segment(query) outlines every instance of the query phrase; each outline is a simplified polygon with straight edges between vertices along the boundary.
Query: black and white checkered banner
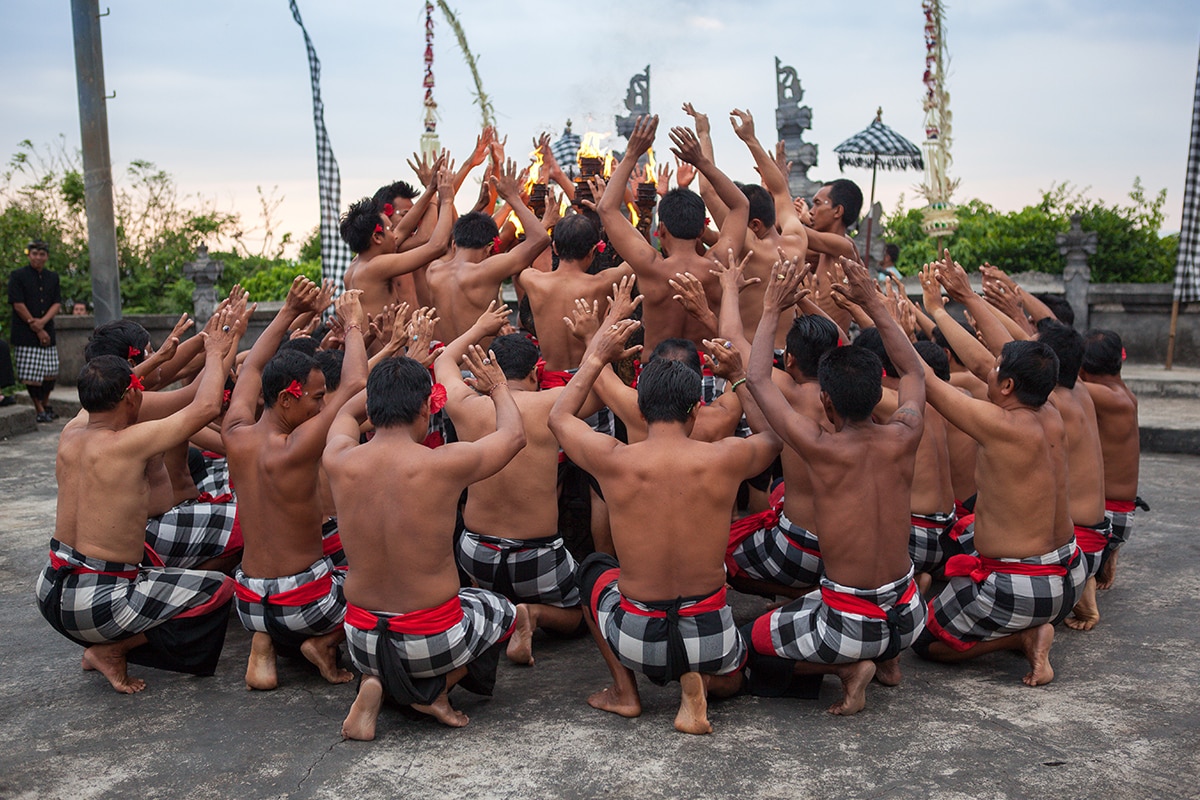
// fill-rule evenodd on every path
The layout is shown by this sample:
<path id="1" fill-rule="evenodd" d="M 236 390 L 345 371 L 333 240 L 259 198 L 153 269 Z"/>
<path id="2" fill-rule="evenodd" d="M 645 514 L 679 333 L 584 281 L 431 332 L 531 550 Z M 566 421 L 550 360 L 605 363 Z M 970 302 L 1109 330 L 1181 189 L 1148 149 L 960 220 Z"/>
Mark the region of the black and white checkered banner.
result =
<path id="1" fill-rule="evenodd" d="M 341 293 L 343 277 L 352 259 L 352 253 L 341 238 L 338 225 L 340 210 L 340 171 L 331 146 L 323 118 L 324 107 L 320 92 L 320 80 L 321 66 L 311 39 L 302 21 L 296 0 L 289 0 L 292 16 L 303 32 L 309 61 L 313 100 L 313 115 L 316 137 L 318 177 L 320 205 L 320 226 L 322 269 L 322 278 L 334 280 L 337 293 Z"/>
<path id="2" fill-rule="evenodd" d="M 1178 257 L 1175 276 L 1174 299 L 1183 302 L 1200 301 L 1200 66 L 1198 64 L 1188 161 L 1185 182 Z"/>

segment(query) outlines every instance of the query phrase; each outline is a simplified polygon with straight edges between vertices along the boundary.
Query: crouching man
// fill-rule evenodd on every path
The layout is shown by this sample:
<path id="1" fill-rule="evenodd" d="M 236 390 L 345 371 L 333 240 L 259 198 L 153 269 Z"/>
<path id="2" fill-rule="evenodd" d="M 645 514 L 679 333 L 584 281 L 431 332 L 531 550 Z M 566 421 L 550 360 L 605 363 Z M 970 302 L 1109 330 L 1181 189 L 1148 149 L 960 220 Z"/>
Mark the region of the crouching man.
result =
<path id="1" fill-rule="evenodd" d="M 364 677 L 342 729 L 343 737 L 371 741 L 384 695 L 453 727 L 466 726 L 468 717 L 450 706 L 447 692 L 457 684 L 490 696 L 501 644 L 512 635 L 517 611 L 510 601 L 492 591 L 460 587 L 453 543 L 457 503 L 465 487 L 499 472 L 526 444 L 520 413 L 494 357 L 474 345 L 462 364 L 472 372 L 474 390 L 493 399 L 497 430 L 472 442 L 459 442 L 432 449 L 423 446 L 430 416 L 444 400 L 443 390 L 434 393 L 428 370 L 410 358 L 389 358 L 373 368 L 367 383 L 365 404 L 376 434 L 367 444 L 359 445 L 359 417 L 364 399 L 361 393 L 342 410 L 329 433 L 323 460 L 339 515 L 339 527 L 349 568 L 344 587 L 346 602 L 345 631 L 351 658 Z"/>

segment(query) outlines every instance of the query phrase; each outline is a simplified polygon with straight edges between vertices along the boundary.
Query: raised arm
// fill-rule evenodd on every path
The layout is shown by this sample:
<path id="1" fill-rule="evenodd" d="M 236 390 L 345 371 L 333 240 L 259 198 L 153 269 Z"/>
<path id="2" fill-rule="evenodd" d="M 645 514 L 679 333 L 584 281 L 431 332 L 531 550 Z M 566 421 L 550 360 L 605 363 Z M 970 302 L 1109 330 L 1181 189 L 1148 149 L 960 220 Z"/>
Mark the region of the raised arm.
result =
<path id="1" fill-rule="evenodd" d="M 728 213 L 720 225 L 720 236 L 714 246 L 719 254 L 732 249 L 737 256 L 744 250 L 749 214 L 749 202 L 745 195 L 728 176 L 719 169 L 712 160 L 703 153 L 696 135 L 688 128 L 675 127 L 669 133 L 673 143 L 672 152 L 682 160 L 693 165 L 711 184 L 721 201 L 728 209 Z"/>
<path id="2" fill-rule="evenodd" d="M 778 163 L 772 155 L 768 153 L 756 136 L 753 118 L 750 112 L 735 109 L 730 112 L 731 123 L 737 136 L 745 143 L 754 160 L 756 169 L 762 179 L 762 184 L 773 197 L 776 214 L 776 224 L 784 235 L 803 237 L 807 243 L 807 232 L 797 213 L 790 192 L 786 175 L 781 171 Z M 803 257 L 803 252 L 788 254 L 794 257 Z"/>
<path id="3" fill-rule="evenodd" d="M 657 128 L 658 116 L 639 117 L 629 138 L 629 145 L 622 159 L 614 170 L 602 197 L 594 207 L 600 216 L 605 233 L 616 250 L 635 272 L 643 273 L 659 258 L 659 254 L 645 239 L 622 213 L 623 189 L 628 182 L 639 159 L 653 143 Z"/>
<path id="4" fill-rule="evenodd" d="M 681 178 L 685 164 L 694 177 L 698 177 L 697 188 L 711 217 L 719 230 L 723 224 L 729 209 L 722 201 L 712 185 L 704 176 L 698 173 L 692 165 L 676 158 L 680 165 Z M 711 125 L 707 114 L 697 111 L 690 102 L 685 102 L 682 110 L 694 119 L 694 127 L 703 155 L 715 163 L 715 153 L 711 137 Z M 680 184 L 681 188 L 686 185 L 681 179 Z"/>
<path id="5" fill-rule="evenodd" d="M 747 286 L 761 282 L 760 278 L 745 278 L 744 269 L 751 256 L 749 253 L 739 262 L 733 251 L 726 251 L 727 263 L 722 262 L 718 254 L 714 254 L 713 262 L 717 268 L 709 271 L 718 277 L 722 290 L 719 314 L 718 332 L 722 338 L 732 341 L 747 359 L 750 351 L 750 342 L 746 338 L 739 300 L 740 293 Z"/>
<path id="6" fill-rule="evenodd" d="M 428 265 L 448 251 L 452 231 L 456 216 L 453 204 L 454 192 L 450 173 L 444 169 L 437 172 L 438 202 L 438 219 L 429 240 L 423 244 L 406 251 L 378 255 L 361 265 L 359 269 L 373 279 L 382 281 L 413 272 Z M 410 211 L 397 225 L 403 225 L 414 212 Z"/>
<path id="7" fill-rule="evenodd" d="M 522 199 L 516 164 L 510 158 L 503 169 L 489 178 L 501 197 L 507 202 L 524 229 L 525 239 L 507 252 L 484 259 L 476 268 L 479 281 L 498 284 L 505 279 L 516 275 L 531 264 L 550 245 L 550 238 L 540 220 Z"/>
<path id="8" fill-rule="evenodd" d="M 984 345 L 959 324 L 946 310 L 941 292 L 941 285 L 937 280 L 935 263 L 929 263 L 924 265 L 920 274 L 920 279 L 923 291 L 923 303 L 927 312 L 942 333 L 950 347 L 964 366 L 979 378 L 986 381 L 987 375 L 994 365 L 995 359 Z"/>
<path id="9" fill-rule="evenodd" d="M 472 344 L 461 366 L 473 374 L 472 385 L 476 392 L 491 399 L 495 407 L 496 430 L 473 442 L 461 442 L 450 445 L 446 453 L 457 459 L 465 453 L 466 457 L 459 462 L 466 468 L 466 482 L 471 483 L 493 475 L 504 467 L 527 443 L 520 412 L 510 392 L 507 382 L 492 353 Z"/>
<path id="10" fill-rule="evenodd" d="M 942 261 L 936 263 L 934 268 L 936 277 L 951 298 L 964 306 L 974 319 L 977 329 L 982 336 L 987 347 L 993 356 L 999 355 L 1004 344 L 1014 339 L 992 311 L 990 305 L 974 292 L 964 269 L 953 260 L 948 249 L 945 249 Z"/>
<path id="11" fill-rule="evenodd" d="M 435 379 L 447 389 L 447 409 L 452 417 L 464 402 L 489 402 L 472 389 L 463 379 L 460 364 L 467 355 L 471 345 L 475 345 L 487 338 L 494 337 L 508 320 L 510 309 L 505 305 L 498 305 L 496 301 L 492 301 L 485 312 L 461 335 L 445 346 L 442 352 L 434 362 Z"/>

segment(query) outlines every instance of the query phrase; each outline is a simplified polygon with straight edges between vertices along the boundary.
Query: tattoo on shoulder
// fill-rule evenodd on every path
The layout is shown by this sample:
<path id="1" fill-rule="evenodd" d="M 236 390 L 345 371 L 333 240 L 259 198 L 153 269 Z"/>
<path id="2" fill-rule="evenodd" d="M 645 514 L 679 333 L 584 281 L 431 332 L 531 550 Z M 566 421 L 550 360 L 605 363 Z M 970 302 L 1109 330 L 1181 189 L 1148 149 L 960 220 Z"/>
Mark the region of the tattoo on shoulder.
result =
<path id="1" fill-rule="evenodd" d="M 913 417 L 918 419 L 922 418 L 922 414 L 914 408 L 902 407 L 896 411 L 897 416 L 904 415 Z"/>

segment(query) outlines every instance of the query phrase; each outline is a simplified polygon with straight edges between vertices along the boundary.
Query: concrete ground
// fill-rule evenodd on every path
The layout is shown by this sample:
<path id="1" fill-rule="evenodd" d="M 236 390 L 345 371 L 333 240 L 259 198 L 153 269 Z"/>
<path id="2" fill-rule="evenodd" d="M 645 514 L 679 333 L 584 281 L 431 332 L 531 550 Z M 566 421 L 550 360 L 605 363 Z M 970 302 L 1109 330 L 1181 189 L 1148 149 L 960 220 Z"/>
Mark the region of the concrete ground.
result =
<path id="1" fill-rule="evenodd" d="M 117 695 L 99 675 L 80 671 L 80 648 L 59 636 L 38 614 L 32 595 L 33 579 L 44 561 L 55 510 L 54 451 L 60 422 L 0 443 L 0 713 L 8 743 L 0 757 L 1 798 L 475 798 L 706 798 L 929 797 L 968 798 L 1200 797 L 1200 684 L 1194 660 L 1200 611 L 1200 540 L 1195 535 L 1195 513 L 1200 504 L 1200 457 L 1146 453 L 1142 466 L 1142 493 L 1154 510 L 1142 515 L 1121 559 L 1116 586 L 1101 596 L 1102 621 L 1092 633 L 1059 629 L 1052 655 L 1057 679 L 1047 687 L 1031 689 L 1019 682 L 1027 667 L 1019 656 L 1002 652 L 960 667 L 931 664 L 903 654 L 904 683 L 898 688 L 870 687 L 865 711 L 849 719 L 824 713 L 838 695 L 836 680 L 827 678 L 819 701 L 738 697 L 711 706 L 714 735 L 691 738 L 671 728 L 679 691 L 641 682 L 644 715 L 633 721 L 592 710 L 585 695 L 605 684 L 607 673 L 590 640 L 536 640 L 533 669 L 502 663 L 494 699 L 455 692 L 451 699 L 472 718 L 469 727 L 456 731 L 385 708 L 373 743 L 343 742 L 338 731 L 356 691 L 353 685 L 330 686 L 303 665 L 281 659 L 281 689 L 249 695 L 241 682 L 250 639 L 234 618 L 216 676 L 198 679 L 134 666 L 150 685 L 138 696 Z M 749 620 L 766 601 L 731 593 L 739 621 Z"/>

